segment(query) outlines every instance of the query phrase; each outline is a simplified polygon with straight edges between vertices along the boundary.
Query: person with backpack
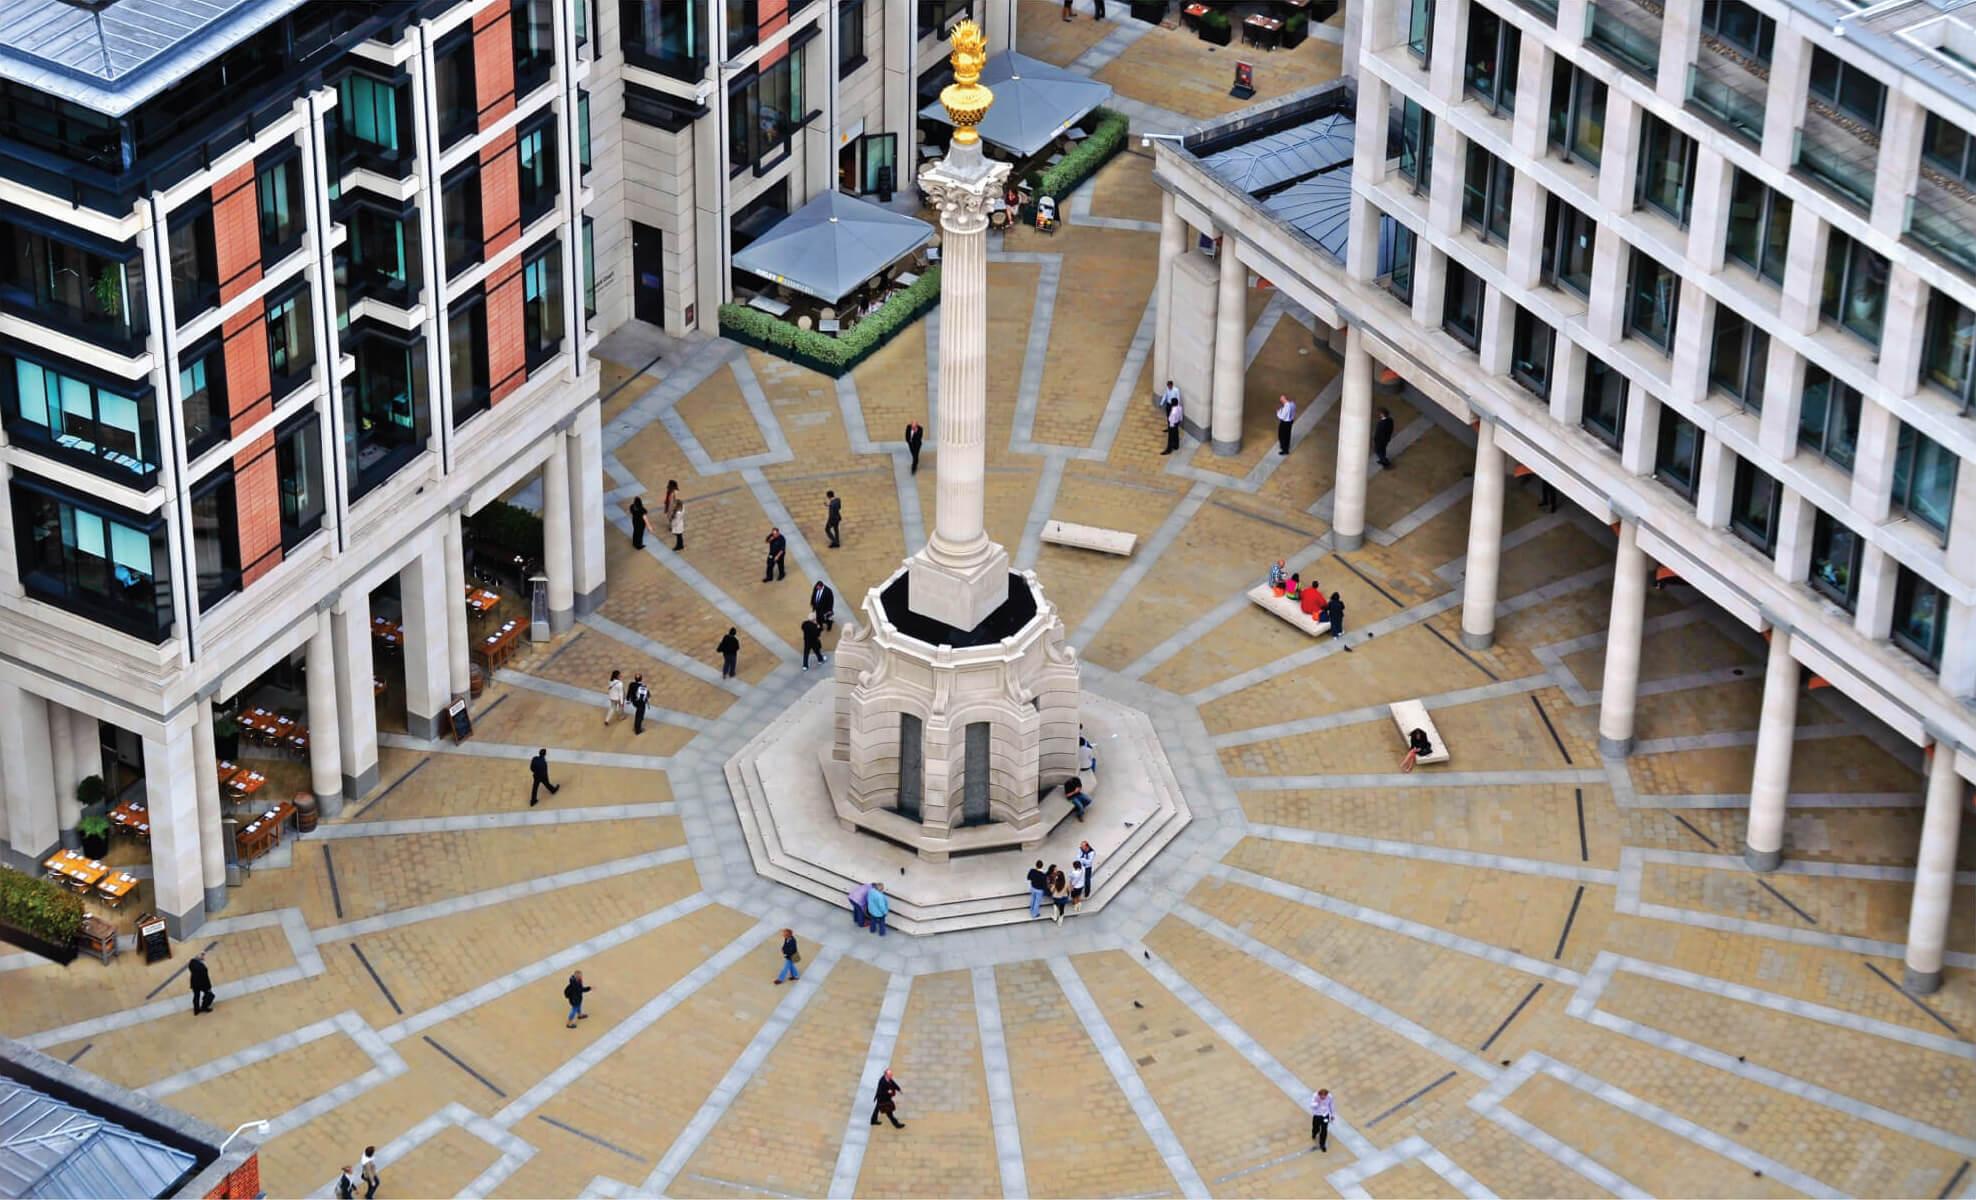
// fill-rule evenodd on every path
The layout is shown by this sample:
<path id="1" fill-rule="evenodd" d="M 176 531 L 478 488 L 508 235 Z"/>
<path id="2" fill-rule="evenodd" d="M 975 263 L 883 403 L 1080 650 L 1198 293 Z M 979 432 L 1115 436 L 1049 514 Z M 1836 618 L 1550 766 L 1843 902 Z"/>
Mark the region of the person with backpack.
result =
<path id="1" fill-rule="evenodd" d="M 649 689 L 643 679 L 642 672 L 635 675 L 627 694 L 628 701 L 632 707 L 634 718 L 634 735 L 642 734 L 646 711 L 649 700 Z"/>
<path id="2" fill-rule="evenodd" d="M 350 1166 L 346 1165 L 341 1168 L 341 1174 L 335 1186 L 335 1195 L 338 1200 L 354 1200 L 356 1193 L 356 1183 L 352 1176 Z"/>

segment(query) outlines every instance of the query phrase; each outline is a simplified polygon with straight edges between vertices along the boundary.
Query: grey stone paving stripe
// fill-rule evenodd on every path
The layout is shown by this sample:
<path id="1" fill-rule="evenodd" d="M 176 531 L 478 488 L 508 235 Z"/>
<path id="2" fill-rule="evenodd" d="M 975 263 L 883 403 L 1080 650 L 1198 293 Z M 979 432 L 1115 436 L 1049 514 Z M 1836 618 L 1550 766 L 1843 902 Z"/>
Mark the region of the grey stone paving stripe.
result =
<path id="1" fill-rule="evenodd" d="M 380 732 L 377 744 L 390 748 L 458 756 L 526 762 L 534 756 L 540 744 L 520 745 L 479 741 L 456 743 L 437 739 L 427 740 L 401 734 Z M 558 765 L 575 764 L 641 770 L 665 771 L 673 761 L 667 756 L 581 750 L 552 747 L 551 771 Z"/>
<path id="2" fill-rule="evenodd" d="M 1383 544 L 1393 544 L 1409 535 L 1425 524 L 1468 499 L 1472 491 L 1473 476 L 1463 479 L 1438 493 L 1385 528 L 1381 532 L 1387 540 Z"/>
<path id="3" fill-rule="evenodd" d="M 1026 1200 L 1029 1196 L 1013 1082 L 993 967 L 975 966 L 970 973 L 977 1027 L 996 1149 L 1002 1196 L 1007 1200 Z"/>
<path id="4" fill-rule="evenodd" d="M 751 1194 L 777 1198 L 777 1200 L 801 1200 L 793 1194 L 782 1192 L 760 1186 L 702 1174 L 687 1175 L 688 1179 L 728 1189 L 743 1191 Z"/>
<path id="5" fill-rule="evenodd" d="M 1541 981 L 1534 985 L 1481 1045 L 1478 1050 L 1485 1053 L 1500 1037 L 1535 997 L 1544 985 Z"/>
<path id="6" fill-rule="evenodd" d="M 1918 794 L 1902 793 L 1793 793 L 1789 795 L 1788 806 L 1791 810 L 1833 808 L 1918 808 L 1925 806 L 1925 797 Z M 1619 807 L 1634 808 L 1712 810 L 1717 809 L 1748 809 L 1750 794 L 1691 794 L 1671 795 L 1635 793 Z"/>
<path id="7" fill-rule="evenodd" d="M 1862 964 L 1871 973 L 1894 990 L 1910 1003 L 1951 1033 L 1960 1036 L 1960 1032 L 1954 1024 L 1949 1021 L 1933 1008 L 1893 979 L 1876 964 L 1869 960 L 1863 960 Z"/>
<path id="8" fill-rule="evenodd" d="M 1371 1119 L 1368 1123 L 1368 1128 L 1381 1122 L 1423 1097 L 1443 1084 L 1457 1077 L 1457 1072 L 1449 1071 L 1399 1101 Z M 1535 986 L 1541 987 L 1541 983 Z"/>
<path id="9" fill-rule="evenodd" d="M 1180 1141 L 1141 1078 L 1133 1062 L 1112 1031 L 1069 958 L 1059 955 L 1047 959 L 1052 973 L 1062 990 L 1069 1007 L 1079 1020 L 1184 1196 L 1205 1199 L 1210 1193 Z"/>
<path id="10" fill-rule="evenodd" d="M 388 1002 L 396 1015 L 403 1017 L 404 1011 L 359 945 L 352 943 L 351 948 L 355 956 Z"/>
<path id="11" fill-rule="evenodd" d="M 512 1134 L 495 1128 L 483 1117 L 457 1102 L 449 1102 L 436 1113 L 426 1118 L 404 1134 L 380 1147 L 378 1158 L 383 1172 L 389 1172 L 393 1163 L 404 1158 L 435 1136 L 449 1128 L 460 1128 L 502 1151 L 504 1159 L 512 1156 L 516 1161 L 503 1172 L 503 1178 L 535 1153 L 533 1147 Z M 325 1200 L 334 1195 L 335 1178 L 333 1177 L 310 1195 Z M 498 1162 L 490 1171 L 503 1165 Z"/>
<path id="12" fill-rule="evenodd" d="M 1467 867 L 1562 879 L 1588 884 L 1617 885 L 1621 874 L 1616 871 L 1535 859 L 1498 855 L 1389 839 L 1369 838 L 1287 826 L 1256 824 L 1248 829 L 1251 836 L 1273 840 Z"/>
<path id="13" fill-rule="evenodd" d="M 443 1056 L 499 1097 L 506 1099 L 509 1094 L 480 1072 L 429 1035 L 422 1035 L 422 1040 Z"/>
<path id="14" fill-rule="evenodd" d="M 1216 735 L 1212 740 L 1213 746 L 1218 749 L 1330 730 L 1364 723 L 1392 720 L 1390 705 L 1378 704 L 1341 712 L 1299 719 Z M 1531 692 L 1555 686 L 1549 675 L 1533 675 L 1526 677 L 1416 698 L 1431 711 Z"/>
<path id="15" fill-rule="evenodd" d="M 1125 15 L 1114 15 L 1110 23 L 1112 27 L 1103 39 L 1088 48 L 1074 59 L 1068 69 L 1087 75 L 1094 74 L 1114 60 L 1154 26 Z M 1080 7 L 1088 9 L 1092 7 L 1088 1 Z"/>
<path id="16" fill-rule="evenodd" d="M 682 553 L 672 552 L 670 543 L 648 542 L 647 553 L 698 594 L 734 625 L 786 661 L 795 658 L 786 639 L 776 634 L 750 610 L 705 576 L 689 559 L 694 550 L 691 501 L 694 497 L 688 496 L 688 549 Z M 629 518 L 623 511 L 606 514 L 614 525 L 628 532 Z M 607 627 L 594 620 L 594 613 L 584 619 L 599 629 Z"/>
<path id="17" fill-rule="evenodd" d="M 1369 1200 L 1369 1194 L 1361 1183 L 1395 1167 L 1416 1161 L 1422 1163 L 1469 1200 L 1494 1200 L 1496 1194 L 1482 1185 L 1419 1135 L 1413 1135 L 1385 1150 L 1379 1151 L 1326 1176 L 1326 1181 L 1343 1196 Z"/>
<path id="18" fill-rule="evenodd" d="M 596 689 L 583 688 L 505 667 L 496 670 L 493 677 L 497 681 L 568 701 L 583 707 L 602 711 L 602 692 Z M 666 708 L 647 705 L 646 722 L 674 725 L 697 732 L 707 732 L 713 722 L 706 718 Z"/>
<path id="19" fill-rule="evenodd" d="M 1497 787 L 1528 785 L 1585 785 L 1605 782 L 1603 771 L 1575 769 L 1437 772 L 1431 767 L 1408 773 L 1347 774 L 1300 776 L 1233 776 L 1230 782 L 1240 791 L 1339 790 L 1410 788 Z"/>
<path id="20" fill-rule="evenodd" d="M 1236 616 L 1252 607 L 1252 603 L 1244 593 L 1221 602 L 1125 667 L 1120 674 L 1128 678 L 1140 679 L 1182 651 L 1207 637 Z M 1331 539 L 1327 533 L 1286 558 L 1286 569 L 1299 573 L 1330 551 Z"/>
<path id="21" fill-rule="evenodd" d="M 1157 291 L 1149 297 L 1118 373 L 1090 447 L 1073 453 L 1075 457 L 1103 461 L 1109 458 L 1125 416 L 1131 408 L 1145 365 L 1152 351 L 1157 321 Z"/>
<path id="22" fill-rule="evenodd" d="M 871 1037 L 858 1089 L 852 1098 L 828 1193 L 834 1199 L 854 1197 L 872 1130 L 869 1107 L 883 1072 L 889 1069 L 912 986 L 912 977 L 895 974 L 890 977 Z M 906 1108 L 910 1109 L 910 1091 L 904 1091 Z M 886 1133 L 896 1133 L 888 1121 L 884 1127 Z"/>
<path id="23" fill-rule="evenodd" d="M 685 654 L 633 630 L 597 612 L 593 612 L 578 619 L 583 623 L 626 645 L 700 680 L 735 695 L 744 695 L 748 687 L 737 679 L 723 678 L 718 668 L 711 663 Z M 713 645 L 708 645 L 705 651 L 711 661 L 716 652 Z"/>
<path id="24" fill-rule="evenodd" d="M 590 1133 L 544 1114 L 538 1114 L 538 1119 L 551 1126 L 562 1130 L 641 1164 L 646 1161 L 644 1158 L 599 1136 Z"/>
<path id="25" fill-rule="evenodd" d="M 1034 422 L 1047 363 L 1048 350 L 1056 302 L 1061 279 L 1062 261 L 1060 255 L 1038 255 L 1024 256 L 1021 261 L 1034 261 L 1039 269 L 1033 308 L 1029 324 L 1011 429 L 1011 451 L 1022 451 L 1034 448 Z M 1005 254 L 996 256 L 997 261 L 1015 261 L 1017 256 Z"/>
<path id="26" fill-rule="evenodd" d="M 894 488 L 896 493 L 905 548 L 909 556 L 927 543 L 927 533 L 916 479 L 911 470 L 910 454 L 906 452 L 895 452 L 892 459 Z"/>
<path id="27" fill-rule="evenodd" d="M 139 1093 L 157 1100 L 331 1036 L 348 1033 L 352 1022 L 364 1024 L 353 1010 L 280 1034 L 273 1038 L 155 1081 L 139 1089 Z"/>
<path id="28" fill-rule="evenodd" d="M 838 401 L 840 418 L 843 423 L 851 451 L 857 455 L 886 453 L 891 447 L 903 445 L 903 441 L 880 444 L 873 440 L 867 427 L 860 397 L 853 374 L 847 373 L 834 380 L 834 388 Z"/>
<path id="29" fill-rule="evenodd" d="M 1158 562 L 1160 557 L 1179 536 L 1209 498 L 1212 490 L 1207 484 L 1196 483 L 1151 536 L 1140 541 L 1132 559 L 1086 616 L 1070 640 L 1080 648 L 1086 645 L 1117 612 Z"/>
<path id="30" fill-rule="evenodd" d="M 526 828 L 620 820 L 637 820 L 676 815 L 677 803 L 667 801 L 561 809 L 540 807 L 512 811 L 481 813 L 453 816 L 319 825 L 309 839 L 339 840 L 497 829 Z"/>
<path id="31" fill-rule="evenodd" d="M 1064 473 L 1065 463 L 1061 457 L 1053 456 L 1045 460 L 1022 536 L 1015 554 L 1014 565 L 1018 570 L 1033 568 L 1040 549 L 1042 531 L 1054 508 Z"/>
<path id="32" fill-rule="evenodd" d="M 1486 1117 L 1552 1160 L 1585 1178 L 1610 1194 L 1630 1200 L 1653 1200 L 1652 1194 L 1639 1187 L 1516 1114 L 1502 1107 L 1494 1107 L 1485 1113 Z"/>
<path id="33" fill-rule="evenodd" d="M 644 1181 L 640 1194 L 662 1196 L 726 1113 L 827 978 L 842 954 L 826 948 L 803 973 L 799 982 L 805 986 L 791 987 L 679 1134 Z"/>
<path id="34" fill-rule="evenodd" d="M 1433 420 L 1423 415 L 1417 417 L 1398 429 L 1389 447 L 1389 458 L 1397 459 L 1412 445 L 1436 427 Z M 1329 521 L 1333 518 L 1334 491 L 1327 491 L 1304 510 L 1308 514 Z M 1373 463 L 1368 449 L 1368 476 L 1386 471 Z M 1514 547 L 1510 540 L 1513 532 L 1505 535 L 1502 549 L 1506 551 Z M 1368 540 L 1378 541 L 1372 527 L 1368 525 L 1367 532 Z M 1403 410 L 1398 417 L 1407 416 Z"/>
<path id="35" fill-rule="evenodd" d="M 1661 754 L 1750 746 L 1756 745 L 1758 735 L 1757 730 L 1727 730 L 1698 735 L 1674 736 L 1636 741 L 1632 753 L 1634 758 Z M 1828 723 L 1819 725 L 1796 727 L 1792 739 L 1797 742 L 1855 736 L 1857 731 L 1847 723 Z"/>
<path id="36" fill-rule="evenodd" d="M 634 400 L 602 429 L 603 447 L 608 452 L 613 452 L 630 440 L 703 383 L 742 349 L 738 344 L 721 339 L 709 339 L 692 345 L 685 354 L 672 358 L 672 369 L 651 389 Z"/>

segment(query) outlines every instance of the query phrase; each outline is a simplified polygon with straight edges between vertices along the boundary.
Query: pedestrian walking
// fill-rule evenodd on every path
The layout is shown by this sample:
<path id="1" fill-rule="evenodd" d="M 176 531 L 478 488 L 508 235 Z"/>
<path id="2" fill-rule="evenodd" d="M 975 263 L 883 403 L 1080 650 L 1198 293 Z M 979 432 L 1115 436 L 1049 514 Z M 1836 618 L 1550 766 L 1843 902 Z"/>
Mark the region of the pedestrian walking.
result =
<path id="1" fill-rule="evenodd" d="M 376 1162 L 376 1146 L 366 1146 L 359 1164 L 359 1175 L 366 1185 L 365 1200 L 373 1200 L 381 1183 L 381 1178 Z"/>
<path id="2" fill-rule="evenodd" d="M 1088 873 L 1081 859 L 1074 859 L 1068 874 L 1068 880 L 1073 906 L 1080 906 L 1088 893 Z"/>
<path id="3" fill-rule="evenodd" d="M 1054 920 L 1061 925 L 1069 900 L 1069 885 L 1067 875 L 1053 863 L 1049 872 L 1049 892 L 1054 908 Z"/>
<path id="4" fill-rule="evenodd" d="M 763 583 L 786 577 L 786 539 L 778 528 L 772 527 L 765 539 L 766 551 L 765 573 Z"/>
<path id="5" fill-rule="evenodd" d="M 683 535 L 685 529 L 684 502 L 680 501 L 673 508 L 669 523 L 669 529 L 675 538 L 675 551 L 683 551 L 685 547 Z"/>
<path id="6" fill-rule="evenodd" d="M 633 711 L 634 735 L 641 735 L 649 701 L 649 689 L 643 679 L 642 673 L 636 674 L 628 692 L 628 698 Z"/>
<path id="7" fill-rule="evenodd" d="M 886 935 L 886 920 L 889 913 L 890 901 L 881 883 L 872 882 L 866 897 L 866 908 L 869 932 L 882 937 Z"/>
<path id="8" fill-rule="evenodd" d="M 1062 21 L 1069 22 L 1073 20 L 1073 0 L 1063 0 L 1062 13 Z"/>
<path id="9" fill-rule="evenodd" d="M 782 932 L 783 938 L 781 948 L 783 960 L 783 965 L 780 972 L 773 982 L 778 986 L 786 980 L 800 980 L 800 973 L 797 966 L 800 956 L 798 944 L 792 929 L 785 928 Z"/>
<path id="10" fill-rule="evenodd" d="M 579 1019 L 587 1019 L 588 1014 L 581 1011 L 585 994 L 594 989 L 583 983 L 582 971 L 578 970 L 571 974 L 564 990 L 564 996 L 570 1006 L 566 1024 L 567 1028 L 576 1028 Z"/>
<path id="11" fill-rule="evenodd" d="M 1334 590 L 1323 611 L 1324 618 L 1328 625 L 1333 639 L 1339 638 L 1344 630 L 1344 620 L 1345 604 L 1340 593 Z"/>
<path id="12" fill-rule="evenodd" d="M 606 691 L 606 710 L 603 723 L 607 728 L 614 717 L 622 717 L 624 712 L 626 693 L 620 670 L 612 669 Z"/>
<path id="13" fill-rule="evenodd" d="M 348 1165 L 344 1165 L 341 1169 L 341 1174 L 335 1186 L 335 1195 L 338 1200 L 354 1200 L 356 1193 L 356 1185 L 351 1173 L 353 1169 Z"/>
<path id="14" fill-rule="evenodd" d="M 909 421 L 905 429 L 905 440 L 910 456 L 910 474 L 916 474 L 919 462 L 924 436 L 923 426 L 917 421 Z"/>
<path id="15" fill-rule="evenodd" d="M 683 504 L 678 483 L 674 480 L 668 480 L 665 492 L 662 501 L 662 513 L 669 518 L 678 507 Z"/>
<path id="16" fill-rule="evenodd" d="M 810 606 L 820 627 L 828 632 L 834 625 L 834 593 L 827 583 L 820 580 L 813 585 Z"/>
<path id="17" fill-rule="evenodd" d="M 1048 894 L 1049 878 L 1043 862 L 1039 859 L 1028 873 L 1027 877 L 1030 890 L 1030 912 L 1033 919 L 1041 914 L 1041 906 Z"/>
<path id="18" fill-rule="evenodd" d="M 821 628 L 814 615 L 802 621 L 801 630 L 803 654 L 802 669 L 806 671 L 810 668 L 810 658 L 813 653 L 819 664 L 827 661 L 821 643 Z"/>
<path id="19" fill-rule="evenodd" d="M 1309 1101 L 1309 1109 L 1312 1115 L 1311 1138 L 1317 1142 L 1321 1153 L 1328 1153 L 1328 1128 L 1335 1115 L 1334 1104 L 1328 1089 L 1320 1088 L 1313 1093 Z"/>
<path id="20" fill-rule="evenodd" d="M 1184 407 L 1176 389 L 1169 382 L 1169 394 L 1171 399 L 1166 411 L 1166 446 L 1161 455 L 1172 454 L 1178 450 L 1182 423 L 1184 414 Z"/>
<path id="21" fill-rule="evenodd" d="M 648 510 L 641 495 L 633 498 L 629 507 L 632 543 L 635 550 L 644 550 L 644 538 L 648 532 L 653 532 L 648 514 Z"/>
<path id="22" fill-rule="evenodd" d="M 1381 407 L 1372 432 L 1372 447 L 1376 459 L 1382 468 L 1391 468 L 1393 464 L 1390 460 L 1388 451 L 1394 432 L 1395 423 L 1390 410 Z"/>
<path id="23" fill-rule="evenodd" d="M 203 952 L 193 955 L 188 967 L 188 973 L 194 1006 L 193 1010 L 195 1015 L 212 1011 L 215 995 Z"/>
<path id="24" fill-rule="evenodd" d="M 903 1089 L 896 1081 L 891 1070 L 887 1069 L 882 1075 L 876 1087 L 874 1108 L 872 1112 L 870 1124 L 874 1126 L 878 1125 L 881 1113 L 887 1117 L 895 1128 L 905 1128 L 904 1124 L 896 1116 L 896 1097 Z"/>
<path id="25" fill-rule="evenodd" d="M 1095 20 L 1106 20 L 1106 0 L 1094 0 L 1094 4 Z"/>
<path id="26" fill-rule="evenodd" d="M 1280 403 L 1276 413 L 1278 428 L 1279 455 L 1287 455 L 1290 451 L 1292 432 L 1297 410 L 1296 403 L 1286 395 L 1279 395 Z"/>
<path id="27" fill-rule="evenodd" d="M 529 803 L 530 808 L 537 805 L 540 788 L 547 787 L 553 796 L 560 791 L 559 786 L 550 781 L 546 747 L 538 748 L 538 753 L 530 760 L 529 765 L 532 781 Z"/>
<path id="28" fill-rule="evenodd" d="M 826 490 L 826 517 L 825 528 L 829 548 L 838 548 L 842 545 L 840 537 L 842 510 L 841 499 L 837 497 L 833 490 Z"/>
<path id="29" fill-rule="evenodd" d="M 737 673 L 737 660 L 740 644 L 734 627 L 731 626 L 717 646 L 717 650 L 722 657 L 722 678 L 734 678 Z"/>
<path id="30" fill-rule="evenodd" d="M 869 921 L 866 905 L 871 886 L 867 883 L 858 883 L 849 890 L 848 897 L 855 925 L 859 928 L 864 928 Z"/>

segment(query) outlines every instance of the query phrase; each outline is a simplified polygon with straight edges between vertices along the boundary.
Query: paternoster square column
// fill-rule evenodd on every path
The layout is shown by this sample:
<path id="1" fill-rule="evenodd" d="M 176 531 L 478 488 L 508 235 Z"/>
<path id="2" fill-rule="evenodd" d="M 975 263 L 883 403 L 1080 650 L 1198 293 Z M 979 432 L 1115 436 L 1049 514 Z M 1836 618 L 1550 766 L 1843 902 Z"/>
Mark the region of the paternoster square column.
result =
<path id="1" fill-rule="evenodd" d="M 935 529 L 927 544 L 909 562 L 910 608 L 957 630 L 973 630 L 1008 598 L 1009 561 L 1007 551 L 986 536 L 984 515 L 986 419 L 986 234 L 990 201 L 999 197 L 1012 165 L 986 159 L 976 126 L 993 102 L 992 93 L 978 81 L 986 57 L 977 36 L 963 37 L 964 21 L 952 34 L 955 82 L 942 90 L 941 101 L 956 129 L 946 158 L 919 174 L 921 185 L 941 215 L 941 326 L 938 392 L 938 459 Z"/>

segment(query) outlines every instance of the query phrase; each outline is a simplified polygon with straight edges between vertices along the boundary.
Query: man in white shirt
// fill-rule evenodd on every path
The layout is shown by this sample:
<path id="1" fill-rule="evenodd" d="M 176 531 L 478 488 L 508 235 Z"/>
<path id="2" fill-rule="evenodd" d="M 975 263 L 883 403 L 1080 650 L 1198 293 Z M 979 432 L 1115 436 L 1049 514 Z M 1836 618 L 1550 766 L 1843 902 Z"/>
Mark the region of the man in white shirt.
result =
<path id="1" fill-rule="evenodd" d="M 1168 380 L 1165 388 L 1160 394 L 1158 398 L 1159 405 L 1163 410 L 1169 408 L 1180 399 L 1179 389 L 1172 380 Z"/>
<path id="2" fill-rule="evenodd" d="M 1292 430 L 1298 407 L 1287 395 L 1279 395 L 1280 404 L 1277 411 L 1279 454 L 1287 456 L 1290 451 Z"/>
<path id="3" fill-rule="evenodd" d="M 1309 1108 L 1312 1115 L 1312 1138 L 1317 1141 L 1321 1153 L 1328 1153 L 1328 1127 L 1335 1115 L 1333 1102 L 1328 1089 L 1320 1088 L 1310 1097 Z"/>
<path id="4" fill-rule="evenodd" d="M 1161 455 L 1172 454 L 1178 450 L 1183 416 L 1183 406 L 1177 390 L 1169 383 L 1168 394 L 1170 401 L 1167 407 L 1167 444 Z"/>

